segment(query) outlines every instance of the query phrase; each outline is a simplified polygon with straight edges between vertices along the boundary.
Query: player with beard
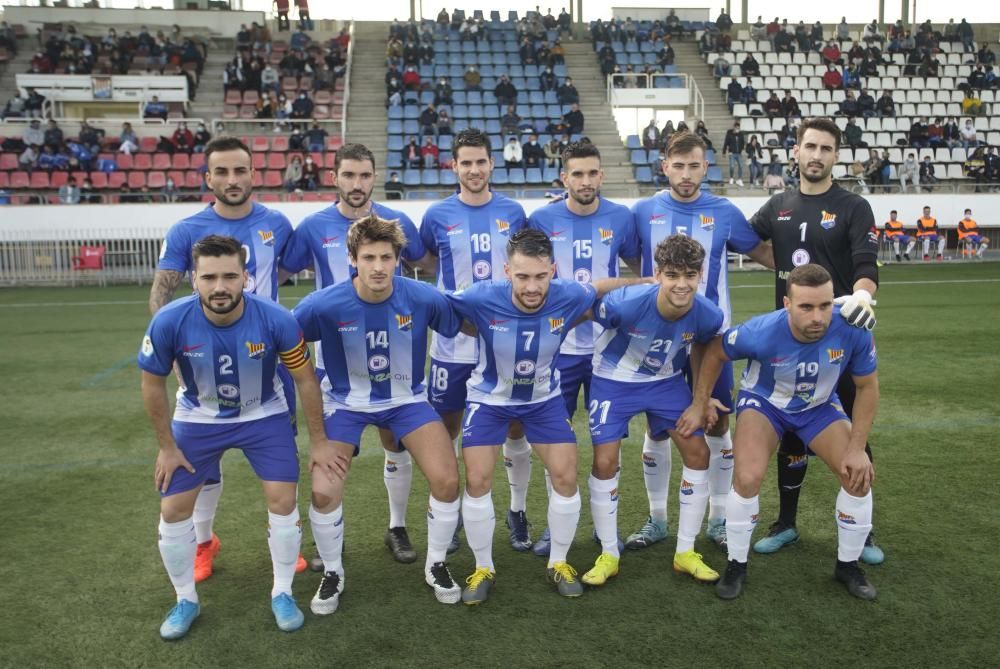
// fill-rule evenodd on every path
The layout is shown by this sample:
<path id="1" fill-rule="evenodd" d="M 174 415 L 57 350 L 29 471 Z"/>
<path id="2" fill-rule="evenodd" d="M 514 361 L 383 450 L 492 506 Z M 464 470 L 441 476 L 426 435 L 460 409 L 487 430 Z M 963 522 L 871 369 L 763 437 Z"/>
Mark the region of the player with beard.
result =
<path id="1" fill-rule="evenodd" d="M 317 290 L 350 280 L 357 272 L 350 262 L 347 250 L 347 232 L 354 221 L 373 214 L 382 219 L 396 221 L 404 233 L 406 242 L 400 253 L 402 259 L 426 272 L 434 271 L 435 261 L 427 252 L 415 226 L 406 214 L 372 201 L 371 196 L 376 181 L 375 160 L 370 150 L 362 144 L 345 144 L 337 153 L 334 168 L 334 183 L 338 193 L 338 202 L 305 218 L 296 228 L 281 260 L 282 271 L 293 274 L 311 267 L 314 271 Z M 405 449 L 400 449 L 390 430 L 378 429 L 385 453 L 383 474 L 389 502 L 389 525 L 384 541 L 396 560 L 403 563 L 413 562 L 418 558 L 406 530 L 406 515 L 413 471 L 412 458 Z M 321 342 L 316 343 L 317 374 L 324 376 Z M 321 559 L 313 558 L 313 568 L 318 571 L 323 568 Z M 402 268 L 397 266 L 397 274 L 401 274 Z"/>
<path id="2" fill-rule="evenodd" d="M 196 242 L 209 235 L 223 235 L 237 238 L 245 250 L 248 279 L 244 291 L 278 302 L 279 261 L 292 234 L 291 224 L 283 214 L 251 200 L 254 176 L 251 151 L 245 143 L 234 137 L 219 137 L 208 143 L 205 152 L 207 171 L 205 176 L 206 184 L 216 198 L 215 202 L 196 214 L 180 221 L 170 228 L 163 243 L 149 298 L 149 309 L 153 315 L 172 299 L 186 272 L 193 271 L 191 250 Z M 201 489 L 194 510 L 194 521 L 198 547 L 195 569 L 195 578 L 198 583 L 211 576 L 214 558 L 222 545 L 213 532 L 214 518 L 223 487 L 221 477 L 217 481 L 209 478 Z M 295 395 L 291 378 L 279 367 L 293 426 L 295 415 Z M 297 572 L 306 569 L 306 561 L 300 557 L 296 566 Z"/>
<path id="3" fill-rule="evenodd" d="M 161 496 L 158 546 L 178 600 L 159 629 L 164 640 L 183 637 L 200 612 L 194 572 L 197 547 L 193 516 L 198 492 L 206 480 L 220 479 L 219 462 L 229 448 L 241 449 L 262 482 L 268 509 L 267 534 L 273 568 L 272 611 L 279 628 L 290 633 L 302 626 L 304 618 L 291 593 L 302 528 L 296 502 L 298 463 L 296 443 L 278 369 L 280 362 L 299 388 L 313 448 L 329 448 L 323 428 L 322 398 L 299 325 L 289 312 L 269 299 L 243 292 L 250 277 L 246 269 L 246 247 L 233 237 L 210 235 L 194 243 L 192 253 L 195 295 L 178 299 L 153 315 L 136 362 L 142 371 L 142 397 L 159 445 L 153 480 Z M 182 380 L 171 422 L 166 380 L 174 367 Z"/>
<path id="4" fill-rule="evenodd" d="M 770 249 L 750 228 L 742 212 L 726 199 L 701 190 L 707 167 L 705 142 L 690 132 L 672 134 L 662 166 L 671 188 L 638 202 L 632 208 L 639 245 L 642 276 L 652 276 L 656 271 L 654 252 L 660 242 L 674 234 L 688 235 L 700 243 L 706 251 L 697 291 L 719 307 L 725 316 L 721 328 L 729 327 L 731 317 L 727 255 L 729 251 L 747 254 L 754 260 L 768 267 L 773 267 Z M 644 477 L 649 505 L 649 517 L 640 529 L 625 540 L 626 548 L 641 549 L 667 537 L 667 500 L 672 463 L 669 439 L 655 439 L 647 431 L 642 452 Z M 727 417 L 724 413 L 718 422 L 706 431 L 705 438 L 711 452 L 708 478 L 709 496 L 708 535 L 721 548 L 725 543 L 725 500 L 731 485 L 733 449 Z M 733 373 L 730 365 L 726 365 L 711 395 L 728 410 L 732 410 Z"/>
<path id="5" fill-rule="evenodd" d="M 787 294 L 786 281 L 791 269 L 810 263 L 818 264 L 830 273 L 840 311 L 850 325 L 870 329 L 876 324 L 872 306 L 878 285 L 878 240 L 872 208 L 864 198 L 843 189 L 833 182 L 832 171 L 839 152 L 841 133 L 834 122 L 827 118 L 809 118 L 800 125 L 793 154 L 799 164 L 801 177 L 799 189 L 776 194 L 751 218 L 750 224 L 759 237 L 772 242 L 776 267 L 775 300 L 780 309 Z M 796 522 L 799 494 L 806 472 L 807 452 L 801 439 L 790 433 L 782 438 L 778 456 L 779 516 L 767 535 L 754 546 L 755 552 L 772 553 L 799 540 Z M 852 418 L 855 390 L 852 376 L 844 373 L 836 390 L 847 416 Z M 885 554 L 874 542 L 874 533 L 869 533 L 860 559 L 867 564 L 880 564 Z M 871 459 L 871 447 L 866 444 L 866 451 Z"/>
<path id="6" fill-rule="evenodd" d="M 557 278 L 585 283 L 598 279 L 619 277 L 619 259 L 630 263 L 633 271 L 639 275 L 637 242 L 629 209 L 599 196 L 603 175 L 599 149 L 589 141 L 573 142 L 562 153 L 562 180 L 567 190 L 567 197 L 535 210 L 528 219 L 528 226 L 545 232 L 552 244 Z M 591 412 L 590 390 L 594 344 L 603 330 L 602 325 L 589 321 L 580 324 L 569 332 L 561 348 L 558 364 L 562 393 L 568 415 L 573 418 L 582 386 L 585 406 Z M 512 494 L 511 513 L 524 511 L 532 465 L 529 458 L 524 467 L 508 466 Z M 537 556 L 549 555 L 550 533 L 547 527 L 531 549 Z M 546 488 L 551 493 L 551 483 L 546 470 Z"/>

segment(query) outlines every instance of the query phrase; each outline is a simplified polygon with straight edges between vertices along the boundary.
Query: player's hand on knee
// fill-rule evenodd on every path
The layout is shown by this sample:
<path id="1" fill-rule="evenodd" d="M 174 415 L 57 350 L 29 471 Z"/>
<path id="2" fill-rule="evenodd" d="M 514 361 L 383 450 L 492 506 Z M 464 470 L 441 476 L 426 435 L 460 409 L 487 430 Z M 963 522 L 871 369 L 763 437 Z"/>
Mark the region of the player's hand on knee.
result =
<path id="1" fill-rule="evenodd" d="M 874 468 L 867 454 L 862 450 L 853 450 L 844 455 L 840 470 L 840 476 L 845 487 L 853 496 L 863 496 L 871 486 L 874 478 Z"/>
<path id="2" fill-rule="evenodd" d="M 154 483 L 158 492 L 165 493 L 168 489 L 172 478 L 177 468 L 181 467 L 194 474 L 195 470 L 178 447 L 175 446 L 170 449 L 161 449 L 157 456 L 154 471 Z"/>
<path id="3" fill-rule="evenodd" d="M 350 467 L 351 459 L 353 455 L 353 450 L 348 444 L 336 444 L 329 439 L 313 444 L 310 453 L 310 471 L 317 469 L 332 482 L 345 480 Z"/>
<path id="4" fill-rule="evenodd" d="M 850 325 L 867 330 L 873 330 L 877 322 L 873 307 L 876 303 L 869 292 L 863 289 L 858 289 L 852 295 L 839 297 L 834 300 L 834 304 L 840 306 L 840 313 Z"/>
<path id="5" fill-rule="evenodd" d="M 706 415 L 704 430 L 712 430 L 719 421 L 721 414 L 729 413 L 729 410 L 723 403 L 713 397 L 709 402 Z"/>

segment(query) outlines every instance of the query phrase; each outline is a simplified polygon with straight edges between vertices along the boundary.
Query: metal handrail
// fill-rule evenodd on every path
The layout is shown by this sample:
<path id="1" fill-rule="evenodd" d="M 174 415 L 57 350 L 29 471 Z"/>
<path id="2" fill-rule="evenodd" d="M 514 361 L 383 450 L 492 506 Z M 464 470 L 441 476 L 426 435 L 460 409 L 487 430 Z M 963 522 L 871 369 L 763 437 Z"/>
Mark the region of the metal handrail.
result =
<path id="1" fill-rule="evenodd" d="M 346 141 L 347 125 L 347 110 L 350 96 L 351 86 L 351 74 L 353 63 L 353 54 L 355 43 L 355 21 L 351 21 L 349 31 L 349 35 L 350 39 L 347 53 L 347 57 L 344 92 L 342 105 L 341 124 L 341 132 Z"/>
<path id="2" fill-rule="evenodd" d="M 688 106 L 693 108 L 694 118 L 704 118 L 704 98 L 693 76 L 686 73 L 667 73 L 656 72 L 652 73 L 614 73 L 606 76 L 606 98 L 609 104 L 613 104 L 612 99 L 615 78 L 632 78 L 637 80 L 637 85 L 641 79 L 643 85 L 636 88 L 655 88 L 655 82 L 657 78 L 682 78 L 689 93 L 689 99 Z"/>

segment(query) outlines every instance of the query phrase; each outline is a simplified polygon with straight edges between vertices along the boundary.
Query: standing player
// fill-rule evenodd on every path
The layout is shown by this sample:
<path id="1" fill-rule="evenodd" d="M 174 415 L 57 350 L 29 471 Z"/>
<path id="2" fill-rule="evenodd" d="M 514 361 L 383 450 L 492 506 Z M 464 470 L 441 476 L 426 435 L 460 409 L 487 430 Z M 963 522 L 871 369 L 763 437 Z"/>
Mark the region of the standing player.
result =
<path id="1" fill-rule="evenodd" d="M 214 203 L 200 212 L 177 223 L 169 229 L 163 244 L 149 299 L 150 312 L 154 314 L 172 299 L 186 272 L 193 270 L 191 250 L 197 241 L 211 234 L 231 236 L 239 240 L 245 252 L 248 278 L 244 291 L 278 302 L 278 262 L 292 233 L 292 227 L 284 215 L 251 200 L 254 176 L 251 151 L 240 139 L 233 137 L 219 137 L 206 145 L 205 158 L 208 170 L 205 176 L 206 184 L 216 198 Z M 205 481 L 194 508 L 194 521 L 198 547 L 195 570 L 196 583 L 211 577 L 213 560 L 222 545 L 212 528 L 223 486 L 221 477 Z M 291 379 L 279 368 L 290 412 L 295 417 L 295 399 Z M 305 570 L 306 564 L 301 558 L 297 564 L 297 571 Z"/>
<path id="2" fill-rule="evenodd" d="M 720 576 L 694 550 L 694 541 L 701 527 L 709 497 L 708 482 L 709 450 L 700 429 L 684 437 L 676 432 L 676 421 L 690 403 L 691 393 L 683 375 L 690 356 L 692 369 L 696 371 L 705 347 L 718 333 L 724 318 L 720 308 L 697 292 L 706 250 L 689 236 L 675 234 L 659 243 L 654 253 L 656 285 L 621 288 L 610 293 L 599 301 L 594 320 L 606 327 L 596 344 L 594 374 L 591 388 L 590 432 L 594 449 L 592 473 L 589 479 L 590 505 L 595 528 L 603 548 L 593 568 L 582 576 L 582 582 L 597 587 L 619 573 L 619 555 L 617 524 L 620 447 L 631 417 L 645 412 L 649 433 L 655 439 L 672 439 L 684 461 L 679 497 L 678 538 L 673 568 L 700 581 L 715 582 Z"/>
<path id="3" fill-rule="evenodd" d="M 619 259 L 628 259 L 635 264 L 634 270 L 638 275 L 638 254 L 630 210 L 599 196 L 603 173 L 598 147 L 588 142 L 573 142 L 562 153 L 562 180 L 566 187 L 567 197 L 535 210 L 528 219 L 528 226 L 543 231 L 552 243 L 557 278 L 587 283 L 597 279 L 611 278 L 619 276 Z M 585 322 L 570 330 L 561 348 L 558 363 L 562 393 L 568 415 L 572 418 L 576 410 L 581 386 L 584 394 L 585 406 L 590 407 L 590 389 L 594 344 L 604 328 L 597 323 Z M 510 469 L 512 498 L 510 514 L 524 510 L 531 464 L 528 458 L 525 471 Z M 551 544 L 547 527 L 539 540 L 534 543 L 532 550 L 536 555 L 547 555 Z M 546 476 L 547 490 L 552 487 Z"/>
<path id="4" fill-rule="evenodd" d="M 774 267 L 769 249 L 749 227 L 743 214 L 729 200 L 699 190 L 707 171 L 706 146 L 699 136 L 687 132 L 672 134 L 662 168 L 670 183 L 670 189 L 638 202 L 632 208 L 639 244 L 642 276 L 653 276 L 656 270 L 654 252 L 660 242 L 673 234 L 686 234 L 699 242 L 706 250 L 698 291 L 722 309 L 724 315 L 723 328 L 730 325 L 731 312 L 728 284 L 728 250 L 744 253 L 765 266 Z M 642 454 L 650 517 L 641 528 L 626 539 L 626 548 L 641 549 L 667 537 L 667 499 L 672 464 L 668 439 L 657 440 L 646 432 Z M 731 485 L 732 463 L 732 444 L 727 416 L 723 415 L 717 423 L 707 431 L 706 440 L 710 450 L 709 481 L 710 501 L 708 536 L 721 547 L 725 541 L 725 499 Z M 713 397 L 731 412 L 733 383 L 731 366 L 726 366 L 713 392 Z"/>
<path id="5" fill-rule="evenodd" d="M 345 144 L 337 153 L 334 168 L 334 178 L 339 198 L 337 203 L 305 218 L 295 230 L 281 260 L 282 269 L 293 274 L 310 267 L 314 269 L 317 290 L 349 280 L 356 273 L 347 254 L 347 232 L 353 222 L 374 213 L 382 219 L 398 221 L 407 241 L 399 254 L 403 260 L 426 271 L 432 271 L 433 267 L 415 226 L 406 214 L 370 200 L 376 177 L 374 155 L 362 144 Z M 380 435 L 385 454 L 383 475 L 389 501 L 389 525 L 384 541 L 397 561 L 405 563 L 413 562 L 418 558 L 406 531 L 406 514 L 412 479 L 412 460 L 408 451 L 399 449 L 390 431 L 382 429 Z M 321 378 L 325 375 L 320 342 L 316 352 L 317 370 Z"/>
<path id="6" fill-rule="evenodd" d="M 297 322 L 285 309 L 267 299 L 242 292 L 251 277 L 246 270 L 245 251 L 236 238 L 212 235 L 193 243 L 192 258 L 196 294 L 178 300 L 154 314 L 137 359 L 142 372 L 142 398 L 159 443 L 154 480 L 162 496 L 158 548 L 179 600 L 161 625 L 160 634 L 165 640 L 184 637 L 200 610 L 194 574 L 196 548 L 195 525 L 192 516 L 203 482 L 220 478 L 219 462 L 228 448 L 241 448 L 262 482 L 268 509 L 268 540 L 273 566 L 272 610 L 280 630 L 295 631 L 304 622 L 292 596 L 292 586 L 302 529 L 296 504 L 298 463 L 295 439 L 278 369 L 280 360 L 299 386 L 313 447 L 324 447 L 320 390 Z M 166 381 L 175 365 L 182 380 L 171 424 Z"/>
<path id="7" fill-rule="evenodd" d="M 489 183 L 494 163 L 488 134 L 471 128 L 458 132 L 453 141 L 454 168 L 459 184 L 459 192 L 430 206 L 425 212 L 420 229 L 420 235 L 429 253 L 436 257 L 438 288 L 451 291 L 463 290 L 478 282 L 492 280 L 495 272 L 506 260 L 506 241 L 526 223 L 523 209 L 517 202 L 490 190 Z M 479 358 L 477 339 L 463 334 L 450 338 L 433 333 L 431 345 L 430 403 L 441 415 L 457 450 L 459 441 L 466 395 L 466 383 Z M 519 487 L 527 488 L 531 449 L 520 425 L 514 425 L 503 447 L 512 490 L 511 500 L 524 499 Z M 508 515 L 512 548 L 526 552 L 532 547 L 524 508 Z"/>
<path id="8" fill-rule="evenodd" d="M 964 218 L 959 221 L 957 226 L 959 246 L 967 244 L 970 255 L 974 252 L 977 258 L 983 258 L 985 252 L 988 247 L 989 240 L 980 234 L 977 222 L 971 216 L 971 209 L 964 209 Z"/>
<path id="9" fill-rule="evenodd" d="M 587 313 L 600 293 L 627 283 L 623 280 L 606 279 L 593 285 L 553 279 L 552 244 L 542 231 L 527 229 L 512 235 L 506 249 L 508 259 L 504 269 L 509 281 L 479 283 L 449 296 L 456 311 L 477 330 L 481 356 L 468 382 L 468 397 L 461 441 L 466 469 L 466 488 L 461 506 L 467 539 L 477 564 L 461 597 L 469 606 L 486 601 L 496 580 L 491 550 L 495 519 L 491 490 L 500 438 L 512 421 L 521 421 L 529 439 L 549 473 L 553 489 L 549 499 L 547 518 L 551 537 L 547 574 L 562 596 L 575 597 L 583 593 L 575 571 L 566 561 L 579 518 L 581 504 L 576 479 L 576 442 L 560 391 L 559 349 L 567 333 Z"/>
<path id="10" fill-rule="evenodd" d="M 857 564 L 871 526 L 873 465 L 864 450 L 879 402 L 875 341 L 869 331 L 851 326 L 835 308 L 832 276 L 818 264 L 805 264 L 789 272 L 784 308 L 752 319 L 717 338 L 705 353 L 691 409 L 680 419 L 677 430 L 687 435 L 702 424 L 712 382 L 726 359 L 748 359 L 737 404 L 734 486 L 727 499 L 727 518 L 729 561 L 725 574 L 716 587 L 721 599 L 735 599 L 741 592 L 745 580 L 751 536 L 759 514 L 758 493 L 771 456 L 783 434 L 795 432 L 832 470 L 842 484 L 835 504 L 838 533 L 838 557 L 834 575 L 855 598 L 874 600 L 877 592 Z M 843 375 L 852 376 L 856 390 L 853 420 L 845 415 L 835 391 Z"/>
<path id="11" fill-rule="evenodd" d="M 901 245 L 905 244 L 902 256 L 908 261 L 911 259 L 910 254 L 915 246 L 915 242 L 912 237 L 905 232 L 902 221 L 897 218 L 898 212 L 892 209 L 889 220 L 885 222 L 883 232 L 887 241 L 892 243 L 896 261 L 901 262 Z"/>
<path id="12" fill-rule="evenodd" d="M 462 325 L 444 295 L 430 285 L 395 275 L 400 253 L 407 241 L 399 225 L 372 214 L 352 223 L 346 238 L 349 256 L 357 276 L 308 295 L 294 310 L 306 340 L 322 342 L 325 428 L 330 441 L 311 451 L 312 499 L 309 515 L 313 533 L 324 567 L 324 576 L 310 606 L 318 616 L 334 613 L 345 584 L 342 557 L 344 522 L 342 500 L 352 456 L 358 453 L 361 434 L 368 424 L 387 430 L 413 455 L 429 482 L 428 534 L 425 579 L 442 603 L 458 603 L 462 590 L 453 580 L 445 562 L 446 549 L 455 530 L 459 514 L 457 462 L 446 431 L 437 413 L 427 403 L 424 379 L 427 327 L 453 337 Z"/>
<path id="13" fill-rule="evenodd" d="M 793 151 L 802 172 L 799 189 L 776 194 L 752 217 L 750 224 L 760 237 L 772 241 L 776 270 L 776 306 L 781 309 L 786 295 L 786 279 L 793 268 L 810 263 L 819 264 L 830 273 L 841 313 L 851 325 L 871 329 L 876 324 L 872 306 L 878 283 L 877 255 L 878 247 L 872 209 L 866 200 L 833 184 L 832 171 L 838 155 L 841 133 L 833 121 L 826 118 L 809 118 L 801 124 Z M 772 553 L 799 539 L 796 523 L 799 493 L 807 468 L 807 452 L 801 439 L 790 431 L 782 439 L 778 455 L 779 516 L 766 537 L 755 544 L 754 551 Z M 848 418 L 852 417 L 855 391 L 851 376 L 845 374 L 836 390 Z M 879 564 L 885 555 L 874 543 L 874 535 L 870 532 L 861 560 L 869 564 Z M 866 447 L 870 459 L 872 450 Z"/>
<path id="14" fill-rule="evenodd" d="M 924 206 L 922 216 L 916 221 L 917 228 L 916 237 L 922 244 L 922 250 L 923 260 L 926 262 L 930 261 L 930 248 L 932 242 L 936 243 L 937 250 L 936 255 L 936 260 L 943 261 L 943 253 L 946 243 L 946 236 L 940 233 L 936 219 L 931 216 L 931 208 L 928 206 Z"/>

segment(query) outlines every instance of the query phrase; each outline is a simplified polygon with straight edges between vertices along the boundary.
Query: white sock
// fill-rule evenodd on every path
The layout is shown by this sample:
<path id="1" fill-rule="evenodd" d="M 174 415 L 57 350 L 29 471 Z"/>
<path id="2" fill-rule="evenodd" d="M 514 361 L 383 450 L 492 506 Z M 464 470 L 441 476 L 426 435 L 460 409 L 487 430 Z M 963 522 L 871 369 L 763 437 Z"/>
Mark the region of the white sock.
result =
<path id="1" fill-rule="evenodd" d="M 871 490 L 863 497 L 854 497 L 841 487 L 836 502 L 836 519 L 838 531 L 838 560 L 845 562 L 850 562 L 858 560 L 863 550 L 865 541 L 872 527 L 873 499 Z"/>
<path id="2" fill-rule="evenodd" d="M 897 238 L 893 242 L 893 246 L 895 255 L 900 255 L 900 242 Z"/>
<path id="3" fill-rule="evenodd" d="M 602 551 L 618 557 L 619 555 L 617 536 L 618 491 L 619 477 L 616 473 L 614 478 L 606 480 L 597 479 L 592 474 L 588 480 L 591 513 L 596 533 L 602 544 Z"/>
<path id="4" fill-rule="evenodd" d="M 701 529 L 709 494 L 709 470 L 694 470 L 684 466 L 682 470 L 682 480 L 679 492 L 679 509 L 676 552 L 682 553 L 693 549 L 695 539 Z"/>
<path id="5" fill-rule="evenodd" d="M 984 243 L 979 246 L 979 247 L 977 251 L 977 256 L 979 257 L 983 257 L 983 255 L 988 245 Z"/>
<path id="6" fill-rule="evenodd" d="M 744 563 L 747 561 L 753 531 L 758 521 L 759 513 L 759 497 L 743 498 L 733 488 L 728 495 L 726 510 L 726 522 L 728 553 L 729 559 Z"/>
<path id="7" fill-rule="evenodd" d="M 672 457 L 669 439 L 655 441 L 647 434 L 645 434 L 642 454 L 645 484 L 649 506 L 649 514 L 652 519 L 665 523 L 667 522 L 667 502 L 672 464 Z"/>
<path id="8" fill-rule="evenodd" d="M 223 487 L 222 479 L 217 483 L 205 484 L 200 491 L 196 499 L 192 518 L 193 520 L 197 543 L 204 543 L 211 540 L 213 533 L 213 524 Z"/>
<path id="9" fill-rule="evenodd" d="M 708 476 L 710 508 L 709 519 L 725 519 L 726 501 L 731 486 L 733 466 L 733 446 L 731 436 L 728 432 L 724 435 L 717 437 L 705 435 L 705 438 L 710 451 L 710 459 L 708 471 Z"/>
<path id="10" fill-rule="evenodd" d="M 908 255 L 914 250 L 916 243 L 913 239 L 908 243 L 905 254 L 906 253 Z"/>
<path id="11" fill-rule="evenodd" d="M 929 254 L 930 246 L 930 242 L 929 238 L 925 238 L 922 243 L 922 254 L 926 256 Z"/>
<path id="12" fill-rule="evenodd" d="M 162 560 L 175 591 L 178 601 L 185 599 L 194 603 L 199 602 L 195 587 L 194 564 L 197 545 L 193 520 L 190 518 L 173 523 L 168 523 L 161 517 L 158 529 L 159 538 L 158 545 Z"/>
<path id="13" fill-rule="evenodd" d="M 342 575 L 343 571 L 342 557 L 344 529 L 343 516 L 343 506 L 342 504 L 333 511 L 324 514 L 317 510 L 314 505 L 310 505 L 309 516 L 312 532 L 317 549 L 324 563 L 324 572 L 336 572 Z"/>
<path id="14" fill-rule="evenodd" d="M 569 549 L 575 535 L 581 511 L 581 501 L 578 488 L 571 497 L 564 497 L 554 490 L 549 498 L 547 519 L 551 537 L 551 545 L 548 566 L 552 567 L 555 563 L 566 561 Z"/>
<path id="15" fill-rule="evenodd" d="M 446 561 L 446 554 L 447 548 L 453 536 L 458 522 L 461 503 L 458 499 L 451 502 L 443 502 L 430 495 L 427 519 L 427 553 L 425 563 L 425 568 L 429 568 L 433 564 Z"/>
<path id="16" fill-rule="evenodd" d="M 405 527 L 408 502 L 412 481 L 412 457 L 407 451 L 395 452 L 385 451 L 383 478 L 388 495 L 390 516 L 389 521 L 389 527 Z"/>
<path id="17" fill-rule="evenodd" d="M 296 563 L 300 550 L 302 533 L 299 512 L 296 507 L 290 514 L 284 516 L 268 512 L 268 519 L 269 524 L 268 533 L 268 543 L 271 554 L 274 578 L 271 596 L 273 598 L 283 593 L 291 595 Z"/>
<path id="18" fill-rule="evenodd" d="M 942 236 L 938 241 L 937 254 L 942 256 L 946 245 L 946 239 Z"/>
<path id="19" fill-rule="evenodd" d="M 485 567 L 491 570 L 495 569 L 492 557 L 492 544 L 495 525 L 495 512 L 491 492 L 477 498 L 471 497 L 466 490 L 463 496 L 461 510 L 467 544 L 474 555 L 477 567 Z"/>
<path id="20" fill-rule="evenodd" d="M 531 448 L 526 438 L 522 437 L 517 439 L 508 438 L 503 445 L 504 464 L 511 491 L 510 504 L 510 510 L 515 512 L 526 511 L 526 501 L 532 468 L 531 457 Z"/>

